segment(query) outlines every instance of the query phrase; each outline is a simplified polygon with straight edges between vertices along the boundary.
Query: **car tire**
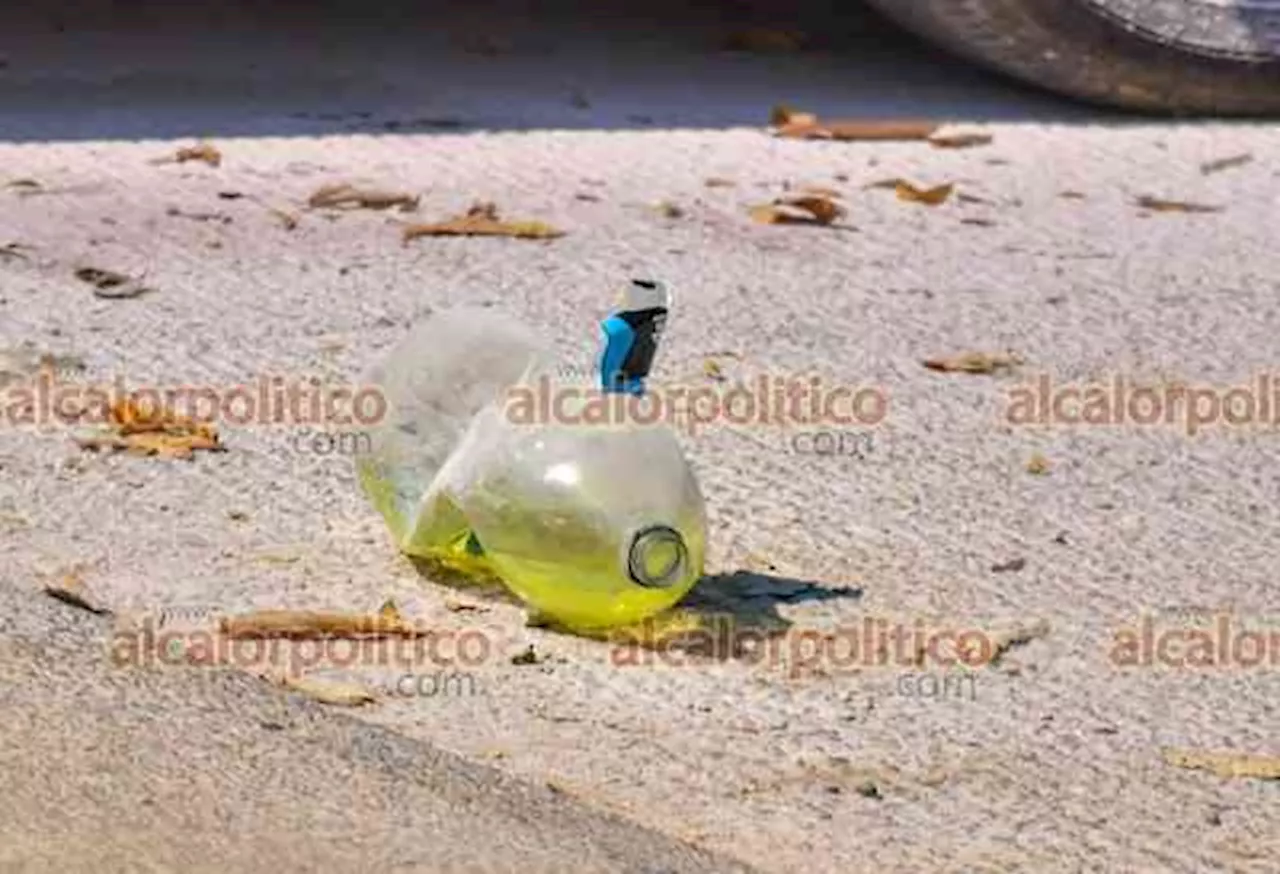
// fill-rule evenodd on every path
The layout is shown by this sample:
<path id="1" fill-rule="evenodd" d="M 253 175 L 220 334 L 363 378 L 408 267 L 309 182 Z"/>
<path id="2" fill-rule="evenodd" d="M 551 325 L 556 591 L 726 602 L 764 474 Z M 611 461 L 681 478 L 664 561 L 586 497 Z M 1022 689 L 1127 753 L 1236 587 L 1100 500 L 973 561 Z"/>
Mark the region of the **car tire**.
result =
<path id="1" fill-rule="evenodd" d="M 979 0 L 869 0 L 886 15 L 942 47 L 1019 79 L 1079 98 L 1153 112 L 1183 114 L 1252 115 L 1280 113 L 1280 3 L 1275 0 Z"/>

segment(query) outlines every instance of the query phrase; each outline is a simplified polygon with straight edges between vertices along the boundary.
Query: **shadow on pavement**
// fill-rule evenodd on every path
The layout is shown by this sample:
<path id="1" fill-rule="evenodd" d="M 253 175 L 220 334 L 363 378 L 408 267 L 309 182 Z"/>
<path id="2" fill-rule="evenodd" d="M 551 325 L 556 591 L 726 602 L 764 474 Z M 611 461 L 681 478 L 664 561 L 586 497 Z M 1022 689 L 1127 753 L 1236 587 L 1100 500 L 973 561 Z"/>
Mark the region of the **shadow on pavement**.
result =
<path id="1" fill-rule="evenodd" d="M 511 0 L 484 3 L 327 0 L 323 2 L 209 3 L 198 6 L 117 0 L 62 1 L 0 12 L 0 141 L 87 140 L 531 130 L 761 127 L 774 104 L 785 103 L 828 116 L 923 117 L 959 121 L 1012 120 L 1113 121 L 1122 117 L 1019 87 L 919 43 L 856 2 L 833 14 L 815 0 L 794 6 L 714 0 L 710 5 L 668 1 L 640 9 L 621 0 L 558 2 L 538 5 Z"/>

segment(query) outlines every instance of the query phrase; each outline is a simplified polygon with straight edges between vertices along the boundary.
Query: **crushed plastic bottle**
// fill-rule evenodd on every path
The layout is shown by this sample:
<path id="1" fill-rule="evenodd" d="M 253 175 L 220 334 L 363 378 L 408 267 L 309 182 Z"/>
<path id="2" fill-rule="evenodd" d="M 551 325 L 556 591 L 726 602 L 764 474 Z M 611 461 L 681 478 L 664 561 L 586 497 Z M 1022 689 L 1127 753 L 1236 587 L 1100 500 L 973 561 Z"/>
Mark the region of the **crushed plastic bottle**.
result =
<path id="1" fill-rule="evenodd" d="M 625 414 L 603 423 L 581 421 L 585 405 L 641 396 L 670 305 L 662 284 L 633 280 L 619 310 L 606 319 L 598 385 L 563 374 L 550 347 L 525 327 L 488 309 L 459 309 L 434 314 L 416 328 L 368 378 L 384 392 L 388 413 L 370 435 L 371 449 L 357 460 L 360 484 L 387 522 L 397 547 L 404 553 L 476 574 L 495 575 L 538 613 L 569 629 L 591 630 L 633 624 L 676 604 L 698 580 L 704 568 L 706 524 L 702 493 L 673 432 L 663 423 L 644 424 Z M 532 399 L 546 414 L 532 420 L 512 414 L 512 398 Z"/>

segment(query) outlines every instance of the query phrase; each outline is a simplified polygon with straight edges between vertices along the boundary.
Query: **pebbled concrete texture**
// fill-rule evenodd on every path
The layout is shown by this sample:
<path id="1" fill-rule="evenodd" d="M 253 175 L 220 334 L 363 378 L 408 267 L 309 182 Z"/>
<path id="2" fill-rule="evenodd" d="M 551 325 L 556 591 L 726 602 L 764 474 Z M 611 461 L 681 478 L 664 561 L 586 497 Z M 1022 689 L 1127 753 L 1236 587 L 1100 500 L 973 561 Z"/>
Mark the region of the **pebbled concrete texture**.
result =
<path id="1" fill-rule="evenodd" d="M 350 383 L 432 308 L 464 303 L 505 308 L 547 334 L 571 362 L 587 362 L 614 284 L 635 274 L 665 278 L 678 297 L 655 378 L 670 385 L 707 384 L 704 359 L 715 356 L 728 378 L 809 376 L 886 391 L 890 410 L 863 458 L 802 455 L 780 429 L 713 427 L 683 439 L 709 502 L 712 575 L 694 595 L 694 610 L 732 613 L 739 626 L 841 631 L 875 619 L 992 633 L 1045 621 L 1049 629 L 977 673 L 972 694 L 938 694 L 939 669 L 816 664 L 799 671 L 733 658 L 634 666 L 609 645 L 528 627 L 517 604 L 429 581 L 396 555 L 356 488 L 350 458 L 304 450 L 298 427 L 222 425 L 228 452 L 177 462 L 83 453 L 60 428 L 0 430 L 0 578 L 8 614 L 40 610 L 42 582 L 79 564 L 93 595 L 122 616 L 184 610 L 193 618 L 273 606 L 373 610 L 390 597 L 412 618 L 488 641 L 470 672 L 477 694 L 400 697 L 354 712 L 390 743 L 425 743 L 562 790 L 581 802 L 767 870 L 1270 870 L 1280 849 L 1278 784 L 1174 769 L 1159 757 L 1164 746 L 1277 754 L 1276 667 L 1120 670 L 1109 658 L 1114 633 L 1150 614 L 1160 628 L 1180 628 L 1228 610 L 1237 626 L 1276 629 L 1277 429 L 1212 427 L 1192 439 L 1176 427 L 1013 427 L 1005 419 L 1008 390 L 1037 380 L 1230 387 L 1276 370 L 1279 129 L 1273 124 L 1135 123 L 1061 104 L 959 68 L 858 18 L 850 49 L 746 56 L 713 50 L 736 11 L 563 18 L 485 9 L 350 28 L 351 13 L 264 21 L 230 7 L 195 22 L 158 11 L 113 30 L 110 16 L 67 20 L 61 34 L 29 12 L 0 84 L 9 113 L 0 119 L 0 183 L 38 179 L 44 193 L 0 188 L 0 240 L 32 247 L 0 259 L 0 343 L 84 358 L 83 382 L 228 387 L 264 376 Z M 759 127 L 780 100 L 833 115 L 937 115 L 994 134 L 991 146 L 950 152 L 918 143 L 826 143 L 774 140 Z M 401 244 L 397 222 L 453 216 L 478 199 L 567 230 L 557 241 L 443 239 Z M 804 184 L 837 189 L 850 212 L 838 228 L 767 227 L 750 222 L 747 208 Z M 318 186 L 343 180 L 422 194 L 418 215 L 359 211 L 329 216 L 299 208 Z M 1015 351 L 1025 363 L 993 376 L 932 373 L 921 360 L 968 351 Z M 72 272 L 86 264 L 143 275 L 156 292 L 133 300 L 98 299 Z M 901 175 L 925 185 L 956 181 L 959 196 L 932 210 L 867 185 Z M 33 704 L 65 715 L 74 704 L 37 690 L 43 657 L 25 650 L 9 661 Z M 222 166 L 152 164 L 199 135 L 223 152 Z M 1142 195 L 1222 206 L 1214 213 L 1149 212 L 1134 205 Z M 273 700 L 246 680 L 225 678 L 215 712 L 242 696 Z M 1202 163 L 1248 153 L 1251 163 L 1205 175 Z M 370 775 L 370 803 L 403 790 Z M 298 228 L 286 231 L 271 208 L 298 213 Z M 1036 452 L 1050 462 L 1047 476 L 1026 471 Z M 116 701 L 92 682 L 77 694 Z M 511 663 L 532 644 L 539 663 Z"/>

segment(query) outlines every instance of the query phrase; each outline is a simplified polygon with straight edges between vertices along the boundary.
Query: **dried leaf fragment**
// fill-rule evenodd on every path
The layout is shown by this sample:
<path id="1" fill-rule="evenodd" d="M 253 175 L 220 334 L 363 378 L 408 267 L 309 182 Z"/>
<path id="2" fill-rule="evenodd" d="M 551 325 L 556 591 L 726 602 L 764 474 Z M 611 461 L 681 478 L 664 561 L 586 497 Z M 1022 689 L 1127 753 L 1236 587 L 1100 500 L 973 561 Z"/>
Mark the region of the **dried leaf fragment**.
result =
<path id="1" fill-rule="evenodd" d="M 893 188 L 898 199 L 905 202 L 917 203 L 930 206 L 937 206 L 946 202 L 954 191 L 955 187 L 954 183 L 948 183 L 928 188 L 921 188 L 907 180 L 899 179 L 894 181 Z"/>
<path id="2" fill-rule="evenodd" d="M 44 587 L 45 594 L 65 604 L 99 615 L 105 615 L 111 613 L 109 609 L 102 607 L 95 602 L 80 573 L 78 570 L 63 574 L 59 580 Z"/>
<path id="3" fill-rule="evenodd" d="M 126 299 L 135 298 L 156 290 L 142 284 L 141 281 L 115 271 L 93 267 L 82 267 L 75 271 L 76 278 L 93 286 L 95 296 L 107 299 Z"/>
<path id="4" fill-rule="evenodd" d="M 403 229 L 403 238 L 405 242 L 421 237 L 444 236 L 499 236 L 523 239 L 550 239 L 563 236 L 564 232 L 540 221 L 505 221 L 500 219 L 495 205 L 491 203 L 475 203 L 464 215 L 436 223 L 408 225 Z"/>
<path id="5" fill-rule="evenodd" d="M 678 205 L 669 201 L 661 201 L 655 208 L 659 215 L 668 219 L 677 219 L 682 218 L 685 214 L 684 209 Z"/>
<path id="6" fill-rule="evenodd" d="M 765 224 L 795 224 L 828 225 L 845 214 L 845 210 L 831 198 L 825 195 L 801 193 L 775 199 L 772 203 L 759 205 L 751 208 L 749 214 L 753 220 Z"/>
<path id="7" fill-rule="evenodd" d="M 199 450 L 217 452 L 226 449 L 220 442 L 216 429 L 212 424 L 174 415 L 171 411 L 160 409 L 146 409 L 129 398 L 113 405 L 110 410 L 110 427 L 99 434 L 76 437 L 76 442 L 82 448 L 97 451 L 102 450 L 123 451 L 135 455 L 163 457 L 188 460 Z"/>
<path id="8" fill-rule="evenodd" d="M 980 635 L 978 639 L 969 641 L 969 646 L 957 645 L 957 656 L 966 664 L 972 667 L 984 665 L 994 667 L 998 666 L 1006 654 L 1013 649 L 1048 635 L 1051 629 L 1049 623 L 1044 619 L 1031 624 L 1021 624 L 999 633 Z M 985 664 L 980 660 L 986 654 Z"/>
<path id="9" fill-rule="evenodd" d="M 1197 770 L 1205 770 L 1224 778 L 1251 778 L 1267 780 L 1280 780 L 1280 756 L 1254 755 L 1241 753 L 1213 752 L 1164 748 L 1160 752 L 1165 762 L 1176 767 Z"/>
<path id="10" fill-rule="evenodd" d="M 936 148 L 955 149 L 962 149 L 988 145 L 993 142 L 993 135 L 972 132 L 970 133 L 936 134 L 929 138 L 929 143 Z"/>
<path id="11" fill-rule="evenodd" d="M 783 104 L 771 109 L 770 122 L 774 136 L 785 138 L 820 139 L 843 141 L 914 141 L 927 140 L 936 133 L 940 125 L 934 121 L 913 119 L 845 119 L 823 120 L 814 114 L 795 110 Z"/>
<path id="12" fill-rule="evenodd" d="M 417 637 L 428 633 L 426 629 L 420 628 L 403 619 L 392 605 L 392 612 L 383 611 L 376 614 L 355 614 L 320 611 L 266 610 L 222 618 L 220 632 L 233 639 L 253 639 L 276 638 L 303 640 L 335 638 L 386 637 Z"/>
<path id="13" fill-rule="evenodd" d="M 975 374 L 991 374 L 999 371 L 1011 369 L 1022 362 L 1019 357 L 1011 353 L 995 353 L 970 352 L 946 358 L 927 359 L 923 363 L 926 368 L 940 372 L 959 372 Z"/>
<path id="14" fill-rule="evenodd" d="M 29 178 L 20 178 L 7 182 L 5 187 L 16 191 L 21 196 L 25 194 L 32 194 L 40 192 L 43 187 L 37 180 Z"/>
<path id="15" fill-rule="evenodd" d="M 157 159 L 152 162 L 157 164 L 174 163 L 184 163 L 192 161 L 201 161 L 212 167 L 219 167 L 222 161 L 222 153 L 211 144 L 202 142 L 192 146 L 179 148 L 173 156 Z"/>
<path id="16" fill-rule="evenodd" d="M 1026 469 L 1029 474 L 1040 476 L 1047 475 L 1050 469 L 1050 464 L 1047 458 L 1041 453 L 1034 453 L 1027 463 Z"/>
<path id="17" fill-rule="evenodd" d="M 361 188 L 345 183 L 322 186 L 308 198 L 308 205 L 313 208 L 364 209 L 382 210 L 397 206 L 401 212 L 411 212 L 418 208 L 420 197 L 406 193 L 381 190 Z"/>
<path id="18" fill-rule="evenodd" d="M 732 187 L 736 184 L 733 180 L 721 177 L 709 177 L 704 182 L 705 187 L 710 188 Z"/>
<path id="19" fill-rule="evenodd" d="M 1168 200 L 1145 195 L 1137 198 L 1135 203 L 1139 208 L 1155 212 L 1168 213 L 1217 213 L 1223 210 L 1221 206 L 1208 205 L 1191 202 Z"/>
<path id="20" fill-rule="evenodd" d="M 1247 165 L 1254 160 L 1254 155 L 1249 152 L 1222 158 L 1203 163 L 1200 168 L 1202 175 L 1209 175 Z"/>
<path id="21" fill-rule="evenodd" d="M 281 684 L 292 691 L 296 691 L 325 704 L 348 707 L 357 707 L 377 702 L 377 698 L 368 688 L 354 684 L 322 680 L 305 677 L 285 677 L 280 680 Z"/>
<path id="22" fill-rule="evenodd" d="M 0 245 L 0 259 L 7 258 L 14 258 L 22 260 L 30 260 L 29 256 L 25 254 L 25 250 L 30 250 L 32 246 L 17 242 L 9 242 Z"/>
<path id="23" fill-rule="evenodd" d="M 705 376 L 715 381 L 720 382 L 725 381 L 726 377 L 719 363 L 713 359 L 708 358 L 703 361 L 703 371 Z"/>

